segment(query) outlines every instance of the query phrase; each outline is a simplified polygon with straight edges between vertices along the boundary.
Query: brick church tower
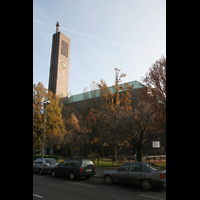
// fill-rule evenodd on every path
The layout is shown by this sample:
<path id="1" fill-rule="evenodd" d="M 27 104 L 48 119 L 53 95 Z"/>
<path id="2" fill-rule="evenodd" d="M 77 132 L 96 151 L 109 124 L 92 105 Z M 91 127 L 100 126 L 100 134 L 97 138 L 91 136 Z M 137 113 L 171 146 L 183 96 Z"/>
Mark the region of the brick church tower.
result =
<path id="1" fill-rule="evenodd" d="M 51 59 L 50 65 L 49 82 L 48 90 L 59 96 L 61 98 L 66 98 L 68 95 L 69 72 L 69 67 L 70 47 L 70 38 L 69 38 L 58 30 L 60 25 L 57 21 L 56 28 L 56 33 L 53 34 L 52 42 Z"/>

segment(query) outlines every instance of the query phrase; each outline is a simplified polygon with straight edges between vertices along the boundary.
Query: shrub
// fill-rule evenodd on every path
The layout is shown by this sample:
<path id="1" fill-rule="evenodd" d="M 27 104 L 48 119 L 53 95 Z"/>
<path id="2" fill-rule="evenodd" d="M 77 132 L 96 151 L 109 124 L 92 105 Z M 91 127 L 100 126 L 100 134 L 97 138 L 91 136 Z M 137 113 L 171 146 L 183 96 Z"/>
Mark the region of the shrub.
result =
<path id="1" fill-rule="evenodd" d="M 95 160 L 95 158 L 98 158 L 98 153 L 90 152 L 92 153 L 88 154 L 88 158 L 93 159 L 91 160 Z"/>

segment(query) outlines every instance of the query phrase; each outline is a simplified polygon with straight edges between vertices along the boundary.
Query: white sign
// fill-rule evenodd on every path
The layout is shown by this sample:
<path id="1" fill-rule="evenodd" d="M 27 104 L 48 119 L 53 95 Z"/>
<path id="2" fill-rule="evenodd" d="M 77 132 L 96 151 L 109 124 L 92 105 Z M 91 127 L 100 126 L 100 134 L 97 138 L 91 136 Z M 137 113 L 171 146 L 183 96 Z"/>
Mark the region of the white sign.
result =
<path id="1" fill-rule="evenodd" d="M 152 144 L 153 148 L 160 148 L 160 141 L 153 141 Z"/>

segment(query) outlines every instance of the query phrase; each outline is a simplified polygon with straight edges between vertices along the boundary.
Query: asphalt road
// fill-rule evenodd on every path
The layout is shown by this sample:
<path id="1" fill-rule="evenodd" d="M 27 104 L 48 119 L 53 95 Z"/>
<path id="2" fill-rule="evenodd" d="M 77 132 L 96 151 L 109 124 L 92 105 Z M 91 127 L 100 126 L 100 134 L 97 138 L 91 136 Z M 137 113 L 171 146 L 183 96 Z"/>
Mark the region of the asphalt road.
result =
<path id="1" fill-rule="evenodd" d="M 89 179 L 81 178 L 75 179 L 77 180 L 71 181 L 65 177 L 59 177 L 53 178 L 49 175 L 40 175 L 33 173 L 33 199 L 36 200 L 42 199 L 47 200 L 65 200 L 63 199 L 72 200 L 87 200 L 91 199 L 96 200 L 122 200 L 126 199 L 127 200 L 131 199 L 131 200 L 135 199 L 140 200 L 151 200 L 155 199 L 160 200 L 166 200 L 166 188 L 164 187 L 153 188 L 151 191 L 144 191 L 141 187 L 127 184 L 123 184 L 115 183 L 112 185 L 107 186 L 101 178 L 92 177 Z"/>

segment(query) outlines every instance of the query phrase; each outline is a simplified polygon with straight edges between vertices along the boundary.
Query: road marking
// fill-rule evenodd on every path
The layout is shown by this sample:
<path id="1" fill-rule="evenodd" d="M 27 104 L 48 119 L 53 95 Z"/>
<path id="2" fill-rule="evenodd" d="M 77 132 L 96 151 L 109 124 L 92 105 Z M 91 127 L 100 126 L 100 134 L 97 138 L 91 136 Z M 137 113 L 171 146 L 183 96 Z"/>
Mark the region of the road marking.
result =
<path id="1" fill-rule="evenodd" d="M 78 183 L 76 183 L 68 181 L 63 181 L 66 182 L 70 183 L 84 186 L 91 187 L 95 188 L 96 186 L 89 185 Z"/>
<path id="2" fill-rule="evenodd" d="M 141 196 L 151 198 L 155 199 L 164 200 L 166 200 L 161 198 L 149 196 L 145 195 L 138 195 Z"/>
<path id="3" fill-rule="evenodd" d="M 43 198 L 43 196 L 38 195 L 34 194 L 32 195 L 39 198 Z"/>

